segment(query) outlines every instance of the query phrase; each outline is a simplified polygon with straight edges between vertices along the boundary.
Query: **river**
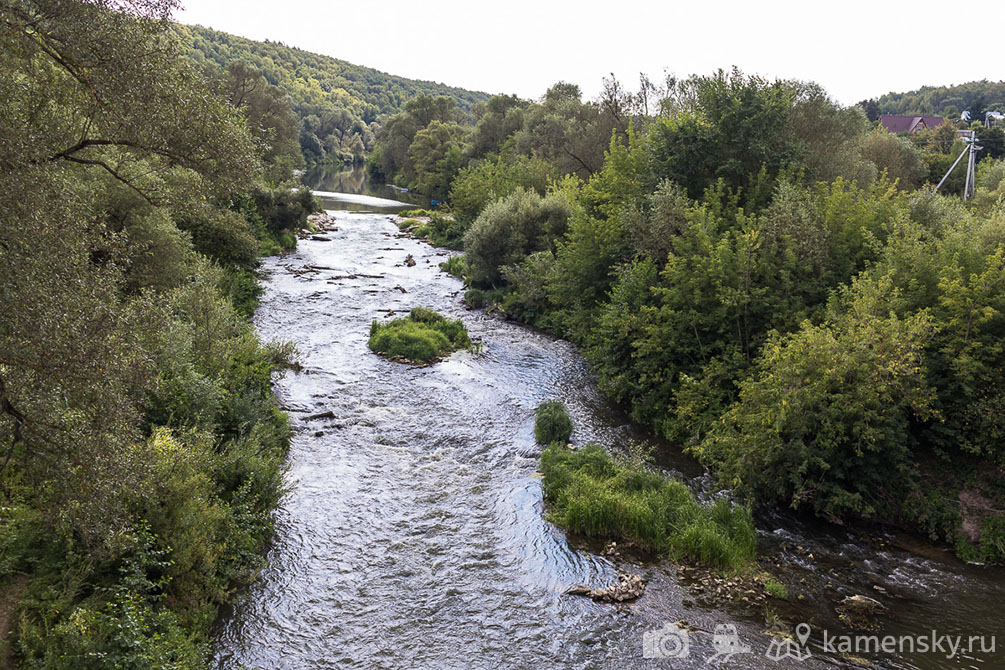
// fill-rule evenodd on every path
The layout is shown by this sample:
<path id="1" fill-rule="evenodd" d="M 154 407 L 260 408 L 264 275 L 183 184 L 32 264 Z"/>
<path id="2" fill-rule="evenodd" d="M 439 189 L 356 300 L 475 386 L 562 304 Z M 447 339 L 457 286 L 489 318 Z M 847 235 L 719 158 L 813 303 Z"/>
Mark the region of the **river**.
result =
<path id="1" fill-rule="evenodd" d="M 775 627 L 791 631 L 798 622 L 809 623 L 808 659 L 767 660 L 773 640 L 763 612 L 698 599 L 669 563 L 625 565 L 647 579 L 646 594 L 632 605 L 617 607 L 562 593 L 570 584 L 605 585 L 615 579 L 615 566 L 594 547 L 573 541 L 545 520 L 532 426 L 534 408 L 546 398 L 563 400 L 575 422 L 574 442 L 598 441 L 616 450 L 632 440 L 655 446 L 660 466 L 706 491 L 711 481 L 691 459 L 634 426 L 602 396 L 574 346 L 461 304 L 462 283 L 437 268 L 448 253 L 399 235 L 386 213 L 402 205 L 328 192 L 325 202 L 339 225 L 328 241 L 301 241 L 296 253 L 265 260 L 265 291 L 254 324 L 263 338 L 295 341 L 304 370 L 279 377 L 274 390 L 295 426 L 287 477 L 290 490 L 275 515 L 276 532 L 262 575 L 220 619 L 213 646 L 217 668 L 700 668 L 722 648 L 715 626 L 731 625 L 749 652 L 715 660 L 713 666 L 815 668 L 869 663 L 885 668 L 1005 667 L 1005 644 L 999 607 L 1005 600 L 1002 570 L 963 565 L 945 551 L 901 535 L 852 532 L 781 513 L 759 518 L 759 545 L 764 564 L 789 586 L 789 600 L 774 603 Z M 381 359 L 366 346 L 370 321 L 405 312 L 422 305 L 461 320 L 483 345 L 480 353 L 459 352 L 431 367 L 415 368 Z M 878 599 L 888 610 L 876 635 L 968 635 L 999 636 L 995 651 L 909 652 L 842 654 L 825 647 L 826 635 L 850 634 L 835 614 L 835 602 L 854 593 Z M 643 659 L 645 634 L 677 621 L 686 621 L 688 654 L 680 659 Z"/>

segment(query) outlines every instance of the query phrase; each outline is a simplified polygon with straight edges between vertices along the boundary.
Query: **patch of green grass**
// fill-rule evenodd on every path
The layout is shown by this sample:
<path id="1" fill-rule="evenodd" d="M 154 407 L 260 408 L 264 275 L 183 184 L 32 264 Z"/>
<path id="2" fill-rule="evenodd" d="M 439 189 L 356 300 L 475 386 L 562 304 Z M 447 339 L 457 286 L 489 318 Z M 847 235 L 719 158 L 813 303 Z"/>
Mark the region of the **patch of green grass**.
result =
<path id="1" fill-rule="evenodd" d="M 573 424 L 563 404 L 557 401 L 546 401 L 539 406 L 535 413 L 535 437 L 538 444 L 550 444 L 556 442 L 565 445 L 568 441 L 573 429 Z"/>
<path id="2" fill-rule="evenodd" d="M 418 226 L 422 223 L 418 220 L 413 218 L 406 218 L 397 224 L 399 230 L 405 230 L 410 228 L 414 226 Z"/>
<path id="3" fill-rule="evenodd" d="M 467 271 L 467 265 L 464 257 L 461 253 L 450 257 L 448 260 L 439 265 L 440 269 L 458 278 L 463 279 Z"/>
<path id="4" fill-rule="evenodd" d="M 778 599 L 786 599 L 788 595 L 787 587 L 783 584 L 773 579 L 767 579 L 764 584 L 765 591 L 770 597 Z"/>
<path id="5" fill-rule="evenodd" d="M 260 255 L 265 256 L 280 255 L 278 254 L 295 249 L 297 245 L 297 240 L 296 236 L 285 232 L 280 232 L 264 231 L 259 240 Z"/>
<path id="6" fill-rule="evenodd" d="M 543 489 L 550 506 L 549 519 L 570 531 L 583 535 L 628 541 L 646 550 L 671 558 L 726 571 L 738 571 L 750 564 L 756 555 L 756 534 L 748 508 L 732 506 L 725 498 L 708 505 L 700 503 L 684 483 L 659 475 L 638 463 L 617 464 L 599 445 L 593 444 L 572 452 L 561 444 L 553 443 L 542 452 Z"/>
<path id="7" fill-rule="evenodd" d="M 416 236 L 424 237 L 428 242 L 434 246 L 457 250 L 463 249 L 463 238 L 468 226 L 457 220 L 453 216 L 436 213 L 431 213 L 429 222 L 414 232 Z"/>
<path id="8" fill-rule="evenodd" d="M 449 320 L 432 310 L 419 307 L 411 310 L 409 316 L 383 323 L 373 320 L 368 345 L 374 352 L 390 357 L 422 362 L 431 362 L 459 349 L 473 347 L 466 330 L 461 320 Z"/>

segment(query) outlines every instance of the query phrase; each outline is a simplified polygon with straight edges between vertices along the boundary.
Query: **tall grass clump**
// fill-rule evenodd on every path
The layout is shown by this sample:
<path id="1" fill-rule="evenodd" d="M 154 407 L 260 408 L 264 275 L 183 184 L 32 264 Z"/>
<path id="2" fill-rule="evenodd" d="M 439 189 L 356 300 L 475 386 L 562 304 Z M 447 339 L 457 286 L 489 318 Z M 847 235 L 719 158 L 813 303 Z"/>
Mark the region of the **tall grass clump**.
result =
<path id="1" fill-rule="evenodd" d="M 544 445 L 559 442 L 563 445 L 567 443 L 573 429 L 573 424 L 563 404 L 557 401 L 546 401 L 539 406 L 535 413 L 535 425 L 534 430 L 537 443 Z"/>
<path id="2" fill-rule="evenodd" d="M 734 506 L 722 498 L 709 505 L 700 503 L 686 485 L 653 472 L 640 463 L 616 463 L 599 445 L 593 444 L 572 452 L 554 441 L 541 454 L 544 494 L 550 506 L 549 519 L 571 532 L 588 536 L 618 539 L 663 556 L 725 571 L 738 571 L 753 561 L 756 551 L 756 536 L 751 514 L 747 508 Z"/>
<path id="3" fill-rule="evenodd" d="M 439 359 L 454 351 L 472 346 L 465 327 L 460 320 L 449 320 L 432 310 L 419 307 L 411 310 L 408 316 L 383 323 L 374 320 L 371 325 L 368 347 L 375 352 L 394 359 L 428 363 Z"/>
<path id="4" fill-rule="evenodd" d="M 458 278 L 463 279 L 467 271 L 467 266 L 463 254 L 458 254 L 450 257 L 444 262 L 439 265 L 440 269 Z"/>

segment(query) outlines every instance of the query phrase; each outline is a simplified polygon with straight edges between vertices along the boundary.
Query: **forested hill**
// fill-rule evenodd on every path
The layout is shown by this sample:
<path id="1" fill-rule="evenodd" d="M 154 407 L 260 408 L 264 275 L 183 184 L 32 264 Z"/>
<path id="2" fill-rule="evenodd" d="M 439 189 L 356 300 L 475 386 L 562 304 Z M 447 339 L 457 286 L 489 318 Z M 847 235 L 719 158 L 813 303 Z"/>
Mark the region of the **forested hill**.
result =
<path id="1" fill-rule="evenodd" d="M 984 111 L 1005 111 L 1005 82 L 993 82 L 982 80 L 951 86 L 926 86 L 914 91 L 903 93 L 887 93 L 876 100 L 881 114 L 909 114 L 938 115 L 950 118 L 957 118 L 963 110 L 971 110 L 971 118 L 983 118 Z"/>
<path id="2" fill-rule="evenodd" d="M 454 99 L 462 110 L 469 109 L 475 102 L 488 100 L 489 94 L 449 86 L 439 83 L 403 78 L 327 56 L 312 53 L 276 42 L 260 42 L 198 26 L 177 25 L 194 59 L 199 62 L 210 62 L 223 67 L 235 61 L 246 63 L 261 71 L 269 83 L 279 87 L 289 95 L 295 112 L 302 122 L 301 144 L 307 159 L 319 160 L 329 155 L 341 155 L 344 159 L 357 158 L 370 149 L 376 127 L 382 116 L 399 112 L 406 101 L 419 95 L 444 96 Z"/>

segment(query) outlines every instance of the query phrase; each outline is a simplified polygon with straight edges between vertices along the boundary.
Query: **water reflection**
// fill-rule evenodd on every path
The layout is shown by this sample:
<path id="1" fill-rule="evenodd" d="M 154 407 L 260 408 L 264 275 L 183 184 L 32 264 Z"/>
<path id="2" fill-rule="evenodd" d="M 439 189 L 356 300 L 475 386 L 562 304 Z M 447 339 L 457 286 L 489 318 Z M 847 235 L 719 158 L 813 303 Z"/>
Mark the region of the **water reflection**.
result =
<path id="1" fill-rule="evenodd" d="M 376 183 L 371 180 L 364 166 L 358 165 L 348 168 L 342 165 L 334 166 L 316 166 L 303 175 L 302 182 L 312 190 L 328 194 L 363 195 L 386 200 L 395 201 L 395 205 L 382 204 L 374 202 L 367 203 L 366 209 L 375 209 L 383 211 L 390 211 L 397 207 L 429 207 L 431 203 L 429 198 L 396 189 L 389 185 Z M 359 209 L 360 201 L 353 201 L 342 198 L 320 196 L 326 208 L 344 211 Z"/>

